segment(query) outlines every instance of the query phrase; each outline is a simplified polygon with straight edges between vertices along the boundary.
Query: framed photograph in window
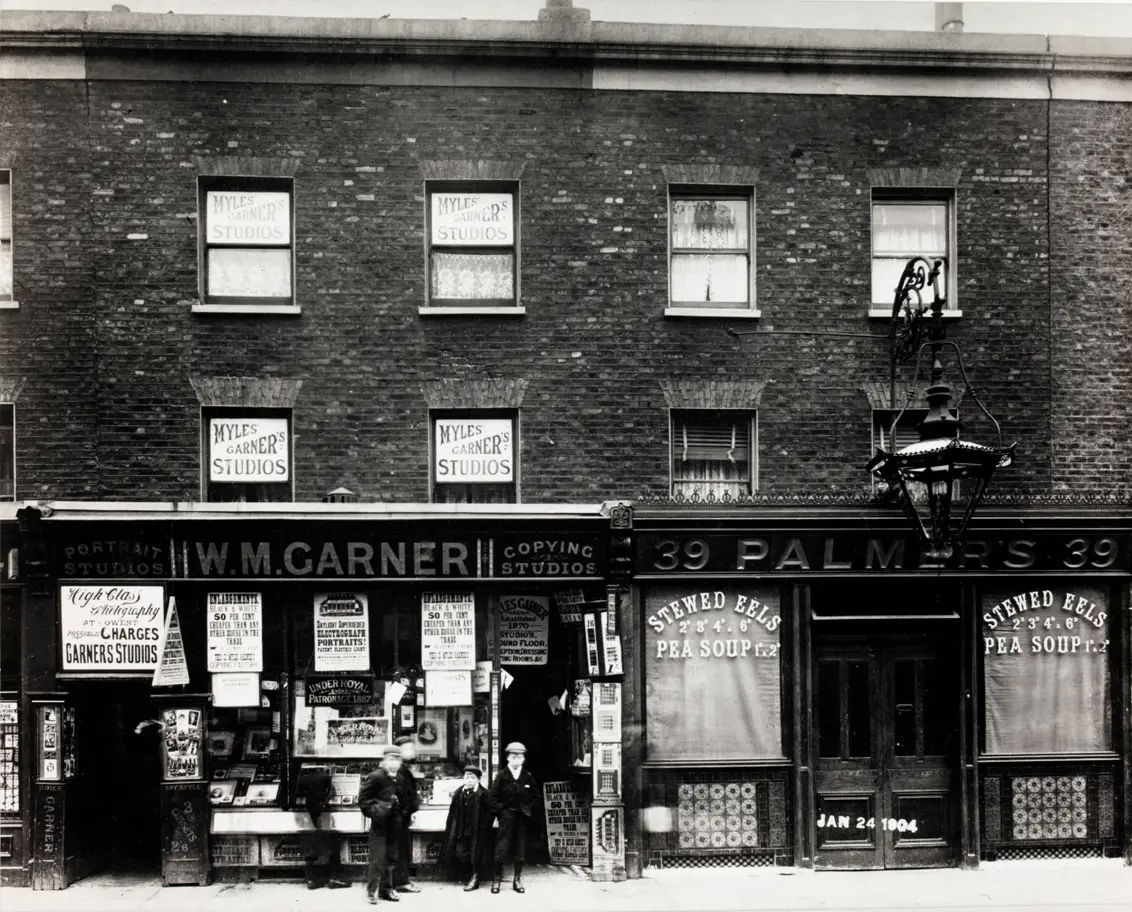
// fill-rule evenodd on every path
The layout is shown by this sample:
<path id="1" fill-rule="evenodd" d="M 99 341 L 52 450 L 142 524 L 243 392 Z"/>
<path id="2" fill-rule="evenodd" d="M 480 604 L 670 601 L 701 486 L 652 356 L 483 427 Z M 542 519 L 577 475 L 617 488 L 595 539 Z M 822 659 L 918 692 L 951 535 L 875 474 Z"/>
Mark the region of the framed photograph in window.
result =
<path id="1" fill-rule="evenodd" d="M 243 748 L 243 759 L 267 759 L 270 753 L 271 743 L 271 732 L 269 727 L 249 727 L 246 733 Z"/>

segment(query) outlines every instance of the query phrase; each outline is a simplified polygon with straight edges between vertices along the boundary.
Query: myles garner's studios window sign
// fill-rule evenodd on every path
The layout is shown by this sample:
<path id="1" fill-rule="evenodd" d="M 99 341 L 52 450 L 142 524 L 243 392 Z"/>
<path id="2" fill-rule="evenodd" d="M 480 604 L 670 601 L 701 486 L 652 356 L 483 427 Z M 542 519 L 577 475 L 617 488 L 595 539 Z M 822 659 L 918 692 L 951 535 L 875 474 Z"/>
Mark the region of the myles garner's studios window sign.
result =
<path id="1" fill-rule="evenodd" d="M 238 483 L 289 482 L 289 437 L 288 420 L 284 418 L 245 417 L 211 418 L 209 424 L 209 477 L 211 482 Z"/>
<path id="2" fill-rule="evenodd" d="M 494 419 L 438 418 L 435 422 L 435 479 L 437 483 L 510 483 L 514 481 L 513 424 L 512 419 Z"/>

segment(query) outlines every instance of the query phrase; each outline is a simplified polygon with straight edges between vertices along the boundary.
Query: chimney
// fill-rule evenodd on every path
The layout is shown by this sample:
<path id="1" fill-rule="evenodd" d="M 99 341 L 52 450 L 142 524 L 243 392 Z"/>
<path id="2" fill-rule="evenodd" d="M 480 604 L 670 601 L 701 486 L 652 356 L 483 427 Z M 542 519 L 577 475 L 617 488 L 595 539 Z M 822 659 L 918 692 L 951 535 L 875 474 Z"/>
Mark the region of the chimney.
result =
<path id="1" fill-rule="evenodd" d="M 964 32 L 963 11 L 963 4 L 959 2 L 936 2 L 935 7 L 935 26 L 937 32 L 947 32 L 960 33 Z"/>
<path id="2" fill-rule="evenodd" d="M 561 24 L 585 23 L 590 21 L 591 17 L 590 9 L 573 9 L 573 0 L 546 0 L 546 6 L 539 11 L 538 20 L 542 22 Z"/>

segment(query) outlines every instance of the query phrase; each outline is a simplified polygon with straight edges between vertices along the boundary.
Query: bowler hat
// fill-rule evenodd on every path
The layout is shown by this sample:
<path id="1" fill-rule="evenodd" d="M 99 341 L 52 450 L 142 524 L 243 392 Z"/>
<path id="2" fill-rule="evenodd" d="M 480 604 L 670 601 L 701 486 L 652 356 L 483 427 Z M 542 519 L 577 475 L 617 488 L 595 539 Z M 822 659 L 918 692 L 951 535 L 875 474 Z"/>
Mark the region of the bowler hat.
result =
<path id="1" fill-rule="evenodd" d="M 524 744 L 520 742 L 510 742 L 505 749 L 505 754 L 510 754 L 514 753 L 525 754 L 527 750 Z"/>

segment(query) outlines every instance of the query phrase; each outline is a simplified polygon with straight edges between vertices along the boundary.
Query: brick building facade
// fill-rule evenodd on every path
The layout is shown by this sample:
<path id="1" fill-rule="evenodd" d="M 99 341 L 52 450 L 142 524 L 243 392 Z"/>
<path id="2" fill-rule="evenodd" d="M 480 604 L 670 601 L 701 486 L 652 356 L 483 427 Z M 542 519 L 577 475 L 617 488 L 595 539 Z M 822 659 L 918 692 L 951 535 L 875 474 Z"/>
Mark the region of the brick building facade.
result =
<path id="1" fill-rule="evenodd" d="M 983 708 L 968 707 L 949 783 L 936 849 L 908 863 L 972 863 L 999 852 L 985 797 L 1034 776 L 1088 777 L 1088 836 L 1021 839 L 1019 851 L 1128 852 L 1132 779 L 1128 677 L 1130 397 L 1131 346 L 1119 294 L 1132 276 L 1132 196 L 1126 181 L 1132 139 L 1132 49 L 1117 42 L 1001 36 L 766 31 L 595 23 L 561 11 L 537 23 L 249 19 L 117 14 L 6 14 L 0 70 L 0 161 L 10 202 L 10 292 L 0 314 L 0 401 L 10 406 L 12 499 L 4 529 L 25 552 L 6 580 L 5 640 L 20 627 L 23 661 L 2 671 L 23 735 L 19 795 L 6 820 L 11 879 L 58 887 L 79 875 L 43 846 L 42 795 L 69 785 L 33 769 L 39 711 L 66 712 L 101 684 L 61 663 L 59 636 L 39 629 L 60 611 L 65 587 L 143 576 L 92 556 L 86 571 L 63 568 L 94 521 L 106 539 L 170 552 L 170 567 L 148 575 L 181 604 L 194 695 L 209 694 L 202 627 L 209 570 L 190 566 L 195 544 L 299 541 L 313 522 L 331 542 L 342 523 L 395 529 L 409 541 L 452 534 L 601 539 L 602 558 L 591 568 L 519 581 L 551 602 L 577 583 L 590 603 L 620 608 L 625 670 L 602 685 L 625 723 L 608 764 L 619 784 L 602 794 L 593 757 L 593 868 L 616 878 L 650 863 L 900 864 L 895 848 L 822 842 L 821 783 L 804 707 L 820 702 L 821 644 L 809 632 L 831 578 L 861 576 L 862 600 L 920 600 L 894 587 L 944 575 L 963 633 L 942 638 L 969 655 L 965 673 L 978 680 L 978 604 L 999 594 L 990 574 L 1017 569 L 1022 585 L 1083 585 L 1110 609 L 1109 737 L 1103 749 L 1006 752 L 980 767 Z M 981 532 L 989 550 L 942 571 L 914 562 L 834 562 L 831 549 L 903 528 L 894 509 L 875 502 L 865 467 L 888 409 L 889 306 L 872 291 L 880 205 L 939 205 L 949 288 L 948 338 L 961 343 L 972 383 L 1018 448 L 1014 465 L 998 474 Z M 783 617 L 782 749 L 716 764 L 712 758 L 648 759 L 649 615 L 661 598 L 707 588 L 729 600 L 749 568 Z M 512 299 L 480 308 L 444 306 L 430 277 L 435 195 L 462 192 L 504 194 L 514 207 Z M 286 297 L 248 305 L 208 294 L 208 193 L 287 193 L 290 275 Z M 224 411 L 286 419 L 291 486 L 268 505 L 199 506 L 210 497 L 207 421 Z M 746 302 L 675 301 L 678 201 L 729 201 L 745 213 Z M 440 505 L 434 421 L 473 415 L 512 422 L 516 471 L 495 507 Z M 743 504 L 726 507 L 670 503 L 684 416 L 706 411 L 748 416 Z M 680 841 L 680 815 L 695 819 L 694 790 L 717 784 L 757 801 L 749 840 L 713 842 Z M 698 563 L 699 544 L 716 532 L 747 543 L 765 533 L 774 567 Z M 316 582 L 261 582 L 268 616 L 279 592 L 282 643 L 292 644 Z M 253 834 L 267 868 L 288 832 L 213 827 L 209 837 L 246 854 Z M 625 514 L 608 503 L 636 501 L 634 584 L 604 552 L 616 550 Z M 492 564 L 475 590 L 490 630 L 507 587 Z M 1044 533 L 1029 562 L 1000 560 L 1004 540 L 1021 529 Z M 354 581 L 380 603 L 383 573 L 332 569 L 311 576 Z M 209 858 L 172 861 L 166 845 L 166 880 L 205 878 Z M 854 786 L 881 795 L 863 816 L 902 820 L 885 785 Z M 278 661 L 284 692 L 304 675 L 286 646 Z M 298 577 L 299 552 L 270 552 L 277 574 Z M 990 423 L 960 400 L 971 437 L 989 437 Z M 280 802 L 288 807 L 299 794 L 297 766 L 286 766 Z M 497 692 L 482 720 L 498 755 Z M 16 531 L 15 508 L 36 501 L 48 507 Z M 36 541 L 48 552 L 41 579 L 28 581 Z M 823 535 L 825 562 L 791 547 Z M 492 638 L 483 648 L 497 679 L 504 660 Z M 429 575 L 402 571 L 410 600 Z M 246 562 L 232 580 L 245 590 L 258 576 Z M 582 628 L 555 624 L 553 636 L 571 644 Z M 575 655 L 553 674 L 581 677 Z M 343 487 L 351 505 L 321 503 Z M 900 368 L 901 406 L 913 377 Z M 665 541 L 685 550 L 669 567 Z M 283 765 L 297 763 L 285 736 Z"/>

